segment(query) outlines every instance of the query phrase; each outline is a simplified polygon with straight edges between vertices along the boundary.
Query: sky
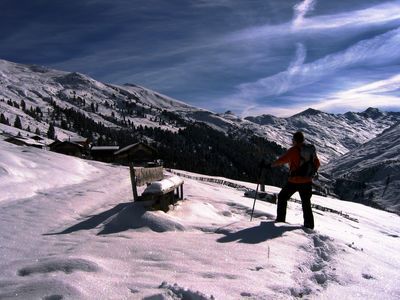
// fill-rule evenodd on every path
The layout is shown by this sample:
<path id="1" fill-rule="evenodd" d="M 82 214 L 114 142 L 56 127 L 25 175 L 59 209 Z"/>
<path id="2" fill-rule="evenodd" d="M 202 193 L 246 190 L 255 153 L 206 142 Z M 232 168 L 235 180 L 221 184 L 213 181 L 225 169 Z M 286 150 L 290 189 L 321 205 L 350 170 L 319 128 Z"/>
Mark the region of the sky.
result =
<path id="1" fill-rule="evenodd" d="M 241 116 L 268 114 L 286 117 L 311 107 L 327 112 L 361 111 L 371 107 L 394 111 L 400 111 L 400 1 L 368 0 L 297 0 L 293 1 L 275 0 L 141 0 L 73 0 L 65 1 L 43 0 L 1 0 L 0 5 L 0 58 L 19 63 L 43 65 L 62 70 L 81 72 L 103 82 L 119 84 L 131 83 L 143 86 L 195 106 L 218 112 L 230 110 Z"/>

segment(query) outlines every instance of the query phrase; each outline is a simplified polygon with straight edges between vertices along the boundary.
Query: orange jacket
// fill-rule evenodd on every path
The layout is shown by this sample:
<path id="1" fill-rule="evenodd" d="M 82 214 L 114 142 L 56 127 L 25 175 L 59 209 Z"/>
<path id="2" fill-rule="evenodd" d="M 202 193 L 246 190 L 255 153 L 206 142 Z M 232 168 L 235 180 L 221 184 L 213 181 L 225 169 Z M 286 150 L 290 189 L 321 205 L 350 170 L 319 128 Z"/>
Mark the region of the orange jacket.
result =
<path id="1" fill-rule="evenodd" d="M 301 157 L 300 156 L 300 149 L 302 144 L 295 146 L 292 147 L 284 154 L 274 162 L 274 165 L 280 165 L 289 164 L 290 173 L 293 171 L 297 170 L 300 166 Z M 294 183 L 307 183 L 312 182 L 312 177 L 298 176 L 290 176 L 288 180 L 289 182 Z M 318 171 L 320 164 L 320 162 L 317 156 L 314 161 L 314 163 Z"/>

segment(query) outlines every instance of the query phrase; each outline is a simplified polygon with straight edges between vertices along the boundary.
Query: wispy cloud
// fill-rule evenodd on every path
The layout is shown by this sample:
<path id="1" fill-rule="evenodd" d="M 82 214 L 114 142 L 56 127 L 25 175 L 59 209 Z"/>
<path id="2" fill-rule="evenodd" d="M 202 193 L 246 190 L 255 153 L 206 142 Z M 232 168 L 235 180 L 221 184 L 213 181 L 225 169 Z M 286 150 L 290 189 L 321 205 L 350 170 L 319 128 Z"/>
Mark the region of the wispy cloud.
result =
<path id="1" fill-rule="evenodd" d="M 338 30 L 346 30 L 350 28 L 354 28 L 380 26 L 395 22 L 392 26 L 400 25 L 400 1 L 392 1 L 364 9 L 328 15 L 322 15 L 305 18 L 306 14 L 314 9 L 316 1 L 309 1 L 305 0 L 296 6 L 294 16 L 290 22 L 273 25 L 269 24 L 247 28 L 231 34 L 227 35 L 226 41 L 236 42 L 240 41 L 249 40 L 269 39 L 278 37 L 298 35 L 309 34 L 309 31 L 315 32 Z M 348 34 L 346 31 L 344 34 Z"/>
<path id="2" fill-rule="evenodd" d="M 400 58 L 400 53 L 397 49 L 400 42 L 400 28 L 399 28 L 373 38 L 361 41 L 345 50 L 338 53 L 328 55 L 311 63 L 303 64 L 305 57 L 305 50 L 299 43 L 297 47 L 296 57 L 288 69 L 275 75 L 266 77 L 253 82 L 242 84 L 237 87 L 238 92 L 225 98 L 237 101 L 241 101 L 245 102 L 249 99 L 267 99 L 271 97 L 277 96 L 328 78 L 332 75 L 347 68 L 367 65 L 376 66 L 382 64 L 386 64 Z"/>
<path id="3" fill-rule="evenodd" d="M 299 3 L 294 6 L 294 13 L 293 28 L 298 29 L 303 23 L 305 15 L 314 9 L 316 2 L 315 0 L 304 0 L 303 2 Z"/>
<path id="4" fill-rule="evenodd" d="M 400 21 L 400 1 L 393 1 L 360 10 L 330 15 L 326 15 L 303 19 L 302 25 L 302 29 L 307 30 L 322 30 L 346 28 L 350 27 L 371 26 L 389 23 L 395 21 Z"/>
<path id="5" fill-rule="evenodd" d="M 372 95 L 379 95 L 380 102 L 388 100 L 396 91 L 382 91 L 389 88 L 389 82 L 382 83 L 381 90 L 367 85 L 384 81 L 397 72 L 394 67 L 399 64 L 400 24 L 400 0 L 383 2 L 355 0 L 338 3 L 314 0 L 281 1 L 192 0 L 182 2 L 155 0 L 141 1 L 117 0 L 112 2 L 105 0 L 72 1 L 64 2 L 53 1 L 49 7 L 43 3 L 30 2 L 26 6 L 7 0 L 15 17 L 7 19 L 7 15 L 0 21 L 1 43 L 0 54 L 3 58 L 20 62 L 45 64 L 59 69 L 82 72 L 104 82 L 121 83 L 129 82 L 139 84 L 198 106 L 219 111 L 232 110 L 246 114 L 261 112 L 283 114 L 295 113 L 309 106 L 331 107 L 327 102 L 339 100 L 339 96 L 352 101 L 356 94 L 372 100 Z M 371 88 L 372 92 L 358 90 L 354 88 Z"/>
<path id="6" fill-rule="evenodd" d="M 400 108 L 400 97 L 397 95 L 400 90 L 400 74 L 398 74 L 388 78 L 368 83 L 351 89 L 338 92 L 317 103 L 314 103 L 314 108 L 324 110 L 329 110 L 331 111 L 338 107 L 342 110 L 346 108 L 354 110 L 364 109 L 368 107 L 379 107 L 383 108 L 387 107 L 396 108 L 394 107 Z"/>

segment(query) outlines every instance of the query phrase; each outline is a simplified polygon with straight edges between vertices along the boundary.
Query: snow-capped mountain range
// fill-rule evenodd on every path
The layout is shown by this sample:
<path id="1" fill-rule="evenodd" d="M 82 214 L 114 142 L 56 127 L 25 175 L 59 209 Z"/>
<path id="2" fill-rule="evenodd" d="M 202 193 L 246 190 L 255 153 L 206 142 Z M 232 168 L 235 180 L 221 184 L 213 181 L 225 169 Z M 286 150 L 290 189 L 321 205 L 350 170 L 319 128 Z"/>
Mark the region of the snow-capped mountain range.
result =
<path id="1" fill-rule="evenodd" d="M 296 130 L 302 130 L 306 133 L 308 140 L 316 145 L 319 151 L 321 160 L 325 163 L 344 154 L 377 136 L 391 126 L 400 121 L 400 113 L 382 112 L 377 109 L 371 108 L 361 113 L 331 114 L 311 109 L 287 118 L 281 118 L 270 115 L 241 118 L 231 113 L 219 114 L 189 105 L 145 88 L 131 84 L 120 86 L 102 83 L 82 74 L 54 70 L 39 66 L 18 64 L 0 60 L 0 99 L 9 99 L 18 103 L 24 100 L 27 107 L 40 107 L 44 114 L 50 109 L 49 101 L 54 100 L 60 107 L 71 107 L 83 113 L 94 120 L 108 126 L 116 126 L 108 119 L 114 114 L 116 120 L 128 120 L 136 125 L 165 128 L 173 131 L 177 129 L 176 125 L 165 123 L 160 124 L 158 117 L 163 110 L 170 111 L 190 122 L 203 122 L 218 130 L 225 131 L 243 129 L 268 139 L 286 148 L 290 146 L 291 136 Z M 23 127 L 30 126 L 32 130 L 37 127 L 45 133 L 49 125 L 35 120 L 27 115 L 20 109 L 8 105 L 4 102 L 0 102 L 0 110 L 12 122 L 17 115 L 21 118 Z M 125 103 L 134 103 L 136 110 L 143 109 L 144 114 L 140 116 L 134 113 L 117 111 Z M 59 138 L 69 134 L 74 134 L 57 129 Z M 84 99 L 84 105 L 78 104 L 80 99 Z"/>
<path id="2" fill-rule="evenodd" d="M 24 65 L 0 60 L 0 111 L 12 124 L 18 115 L 21 121 L 23 130 L 29 126 L 31 131 L 47 132 L 50 123 L 54 121 L 54 102 L 58 107 L 75 109 L 89 118 L 110 128 L 121 127 L 127 123 L 137 126 L 157 127 L 174 132 L 188 124 L 195 122 L 202 122 L 222 132 L 236 133 L 236 137 L 244 137 L 254 135 L 266 138 L 285 148 L 290 147 L 291 135 L 298 130 L 304 131 L 308 141 L 316 145 L 325 173 L 333 172 L 334 177 L 342 177 L 342 174 L 352 174 L 347 178 L 360 182 L 371 182 L 371 186 L 362 192 L 371 195 L 391 195 L 391 188 L 398 179 L 393 173 L 396 170 L 390 167 L 398 157 L 396 143 L 387 143 L 389 138 L 397 139 L 399 130 L 400 112 L 383 112 L 372 107 L 361 113 L 350 112 L 343 114 L 331 114 L 311 109 L 287 118 L 281 118 L 269 115 L 241 118 L 229 112 L 221 114 L 198 108 L 145 88 L 131 84 L 121 86 L 99 82 L 83 74 L 60 71 L 33 65 Z M 379 171 L 368 177 L 370 165 L 385 152 L 391 153 L 391 160 L 380 161 L 374 164 L 375 171 L 382 166 L 385 177 L 380 180 L 392 182 L 385 192 L 372 193 Z M 78 135 L 72 128 L 61 128 L 60 122 L 55 122 L 56 134 L 59 140 Z M 38 119 L 32 114 L 27 113 L 28 108 L 41 111 L 42 118 Z M 390 207 L 396 207 L 400 199 L 390 200 Z M 165 118 L 165 112 L 171 113 L 174 117 Z M 368 195 L 381 205 L 382 201 Z M 383 152 L 383 145 L 387 146 Z"/>
<path id="3" fill-rule="evenodd" d="M 336 178 L 336 191 L 345 199 L 354 200 L 364 202 L 372 201 L 383 207 L 395 212 L 400 212 L 400 202 L 398 194 L 400 190 L 400 123 L 397 124 L 386 130 L 380 135 L 341 157 L 332 161 L 327 167 L 326 171 Z"/>

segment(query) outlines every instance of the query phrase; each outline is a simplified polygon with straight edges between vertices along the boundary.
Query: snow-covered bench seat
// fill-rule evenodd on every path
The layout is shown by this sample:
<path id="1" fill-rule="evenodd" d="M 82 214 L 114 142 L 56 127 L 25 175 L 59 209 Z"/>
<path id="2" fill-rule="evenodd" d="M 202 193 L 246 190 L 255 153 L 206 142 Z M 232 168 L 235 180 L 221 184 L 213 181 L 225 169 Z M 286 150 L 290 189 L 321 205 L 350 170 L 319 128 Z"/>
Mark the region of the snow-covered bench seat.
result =
<path id="1" fill-rule="evenodd" d="M 177 186 L 181 186 L 183 184 L 183 180 L 179 177 L 175 175 L 172 176 L 158 181 L 153 182 L 149 185 L 146 188 L 142 195 L 151 194 L 164 194 L 172 191 L 176 189 Z"/>
<path id="2" fill-rule="evenodd" d="M 163 167 L 145 168 L 135 168 L 131 165 L 131 175 L 132 187 L 135 201 L 147 201 L 157 208 L 167 212 L 170 204 L 175 204 L 178 199 L 183 200 L 183 185 L 184 181 L 178 176 L 175 175 L 164 178 Z M 138 196 L 137 187 L 147 185 L 147 186 L 140 196 Z"/>
<path id="3" fill-rule="evenodd" d="M 183 200 L 183 185 L 184 181 L 178 176 L 174 175 L 175 176 L 168 177 L 158 181 L 153 182 L 149 185 L 146 188 L 143 192 L 142 195 L 143 200 L 155 200 L 155 201 L 163 211 L 167 211 L 170 204 L 175 204 L 177 199 Z"/>

